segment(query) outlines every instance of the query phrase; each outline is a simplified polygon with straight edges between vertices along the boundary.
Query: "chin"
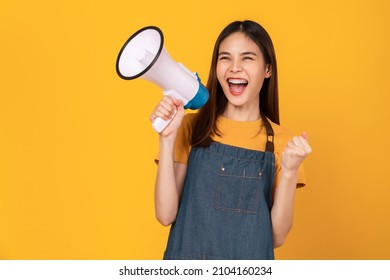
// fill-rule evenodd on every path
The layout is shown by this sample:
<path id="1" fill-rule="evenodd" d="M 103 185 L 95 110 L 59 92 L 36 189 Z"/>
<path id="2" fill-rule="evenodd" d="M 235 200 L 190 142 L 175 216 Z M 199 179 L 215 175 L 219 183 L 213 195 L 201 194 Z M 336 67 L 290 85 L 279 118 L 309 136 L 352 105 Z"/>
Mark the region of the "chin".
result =
<path id="1" fill-rule="evenodd" d="M 242 106 L 247 103 L 247 100 L 243 100 L 242 98 L 238 98 L 242 96 L 229 96 L 231 97 L 227 98 L 229 103 L 230 103 L 235 106 L 238 107 Z"/>

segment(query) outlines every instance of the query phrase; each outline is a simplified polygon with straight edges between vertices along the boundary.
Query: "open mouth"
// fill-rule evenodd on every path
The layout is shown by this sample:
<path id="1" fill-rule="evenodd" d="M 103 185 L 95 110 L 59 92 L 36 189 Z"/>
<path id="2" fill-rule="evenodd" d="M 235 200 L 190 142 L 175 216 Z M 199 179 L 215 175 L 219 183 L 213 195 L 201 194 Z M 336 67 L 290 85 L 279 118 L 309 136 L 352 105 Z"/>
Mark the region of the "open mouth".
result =
<path id="1" fill-rule="evenodd" d="M 235 79 L 231 78 L 227 80 L 230 89 L 232 93 L 238 94 L 243 92 L 248 84 L 248 81 L 244 79 Z"/>

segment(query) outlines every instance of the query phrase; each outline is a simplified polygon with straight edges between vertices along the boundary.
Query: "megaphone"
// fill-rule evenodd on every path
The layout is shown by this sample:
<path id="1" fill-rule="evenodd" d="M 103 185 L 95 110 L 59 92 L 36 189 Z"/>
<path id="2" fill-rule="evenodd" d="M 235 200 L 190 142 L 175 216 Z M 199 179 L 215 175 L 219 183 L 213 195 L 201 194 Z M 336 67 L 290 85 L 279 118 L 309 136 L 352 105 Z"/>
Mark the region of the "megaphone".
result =
<path id="1" fill-rule="evenodd" d="M 119 53 L 116 64 L 116 69 L 119 76 L 126 80 L 132 80 L 140 77 L 157 85 L 163 90 L 163 94 L 173 98 L 182 100 L 184 108 L 197 109 L 201 108 L 208 100 L 209 94 L 206 88 L 200 81 L 199 77 L 190 71 L 183 65 L 174 61 L 169 55 L 163 46 L 164 38 L 162 31 L 157 26 L 147 26 L 134 33 L 124 44 Z M 173 117 L 167 121 L 160 118 L 156 118 L 152 125 L 156 132 L 160 133 L 169 124 Z"/>

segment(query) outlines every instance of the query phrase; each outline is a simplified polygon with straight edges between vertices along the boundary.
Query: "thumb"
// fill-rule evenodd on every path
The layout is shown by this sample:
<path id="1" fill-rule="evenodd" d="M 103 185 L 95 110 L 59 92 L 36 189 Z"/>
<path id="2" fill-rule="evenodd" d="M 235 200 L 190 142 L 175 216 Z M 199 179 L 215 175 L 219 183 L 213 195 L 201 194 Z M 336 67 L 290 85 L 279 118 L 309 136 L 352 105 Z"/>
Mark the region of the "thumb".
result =
<path id="1" fill-rule="evenodd" d="M 172 100 L 175 106 L 178 107 L 183 106 L 183 104 L 182 100 L 178 99 L 174 99 Z"/>
<path id="2" fill-rule="evenodd" d="M 308 141 L 309 137 L 306 131 L 305 131 L 301 133 L 301 135 L 304 139 Z"/>
<path id="3" fill-rule="evenodd" d="M 184 111 L 184 106 L 182 100 L 178 99 L 173 99 L 173 102 L 176 107 L 177 107 L 178 111 Z"/>

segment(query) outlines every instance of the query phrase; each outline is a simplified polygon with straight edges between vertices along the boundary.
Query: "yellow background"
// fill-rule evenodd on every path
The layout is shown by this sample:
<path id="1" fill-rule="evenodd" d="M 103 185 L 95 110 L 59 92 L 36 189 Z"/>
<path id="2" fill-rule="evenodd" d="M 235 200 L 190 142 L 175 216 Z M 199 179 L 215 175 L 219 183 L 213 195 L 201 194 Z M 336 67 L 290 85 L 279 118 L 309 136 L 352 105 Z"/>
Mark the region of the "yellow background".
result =
<path id="1" fill-rule="evenodd" d="M 164 32 L 166 49 L 175 60 L 198 72 L 206 84 L 212 50 L 216 37 L 224 26 L 234 20 L 252 19 L 261 23 L 269 32 L 274 42 L 278 58 L 282 124 L 297 133 L 307 129 L 314 152 L 305 163 L 308 186 L 297 191 L 294 227 L 285 245 L 275 251 L 278 259 L 390 259 L 390 181 L 389 177 L 390 63 L 390 4 L 387 0 L 349 1 L 265 1 L 253 0 L 234 2 L 224 0 L 187 2 L 179 1 L 91 1 L 82 0 L 52 1 L 30 1 L 0 0 L 0 259 L 161 259 L 169 230 L 154 220 L 153 191 L 156 168 L 153 160 L 158 148 L 158 139 L 147 118 L 161 96 L 160 89 L 144 80 L 122 81 L 115 72 L 116 57 L 122 45 L 133 32 L 147 25 L 158 25 Z"/>

